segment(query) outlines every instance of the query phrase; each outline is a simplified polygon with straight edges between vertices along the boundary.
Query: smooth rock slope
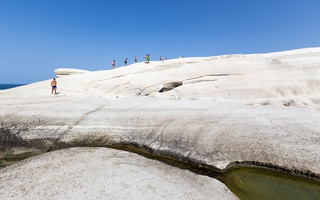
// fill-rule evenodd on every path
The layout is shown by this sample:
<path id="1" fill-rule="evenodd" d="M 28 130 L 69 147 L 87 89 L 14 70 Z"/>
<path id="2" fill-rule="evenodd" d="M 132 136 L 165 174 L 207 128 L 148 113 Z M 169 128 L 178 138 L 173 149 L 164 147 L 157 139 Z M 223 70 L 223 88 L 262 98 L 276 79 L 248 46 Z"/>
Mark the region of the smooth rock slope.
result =
<path id="1" fill-rule="evenodd" d="M 133 145 L 139 148 L 145 148 L 155 154 L 166 155 L 197 164 L 203 164 L 222 170 L 231 165 L 241 162 L 287 168 L 294 173 L 303 172 L 320 177 L 320 71 L 320 47 L 267 54 L 218 56 L 205 58 L 185 58 L 147 64 L 139 63 L 113 70 L 92 72 L 67 76 L 58 79 L 58 96 L 50 96 L 50 80 L 36 83 L 9 90 L 0 91 L 0 157 L 2 165 L 12 163 L 19 159 L 61 148 L 85 146 Z"/>
<path id="2" fill-rule="evenodd" d="M 239 199 L 231 193 L 227 187 L 217 180 L 204 176 L 200 176 L 187 171 L 168 166 L 160 162 L 148 159 L 138 155 L 131 153 L 103 148 L 74 148 L 70 149 L 57 151 L 45 154 L 28 159 L 6 168 L 0 171 L 0 199 L 94 199 L 137 199 L 141 200 L 160 199 L 214 199 L 218 200 L 223 199 Z"/>

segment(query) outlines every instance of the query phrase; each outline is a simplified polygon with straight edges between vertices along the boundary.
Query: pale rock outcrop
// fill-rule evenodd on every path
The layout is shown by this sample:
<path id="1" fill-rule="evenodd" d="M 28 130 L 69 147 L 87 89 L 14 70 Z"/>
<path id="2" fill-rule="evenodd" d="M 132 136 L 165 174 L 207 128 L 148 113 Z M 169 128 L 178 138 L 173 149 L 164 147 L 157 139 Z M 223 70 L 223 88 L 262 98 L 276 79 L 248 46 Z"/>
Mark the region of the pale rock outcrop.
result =
<path id="1" fill-rule="evenodd" d="M 103 148 L 73 148 L 71 149 L 61 150 L 33 157 L 15 164 L 4 169 L 0 170 L 0 199 L 68 199 L 136 199 L 140 200 L 161 199 L 202 199 L 231 200 L 238 199 L 226 186 L 219 181 L 205 176 L 198 175 L 188 171 L 172 167 L 157 161 L 151 160 L 135 154 L 127 152 Z"/>
<path id="2" fill-rule="evenodd" d="M 77 69 L 69 68 L 59 68 L 54 71 L 56 75 L 57 78 L 74 74 L 82 74 L 90 72 L 86 70 Z"/>
<path id="3" fill-rule="evenodd" d="M 307 48 L 298 50 L 266 54 L 217 56 L 205 58 L 185 58 L 147 64 L 139 63 L 113 70 L 92 72 L 63 77 L 58 80 L 58 96 L 50 96 L 50 80 L 0 92 L 0 157 L 2 166 L 11 163 L 19 159 L 61 148 L 80 146 L 134 145 L 139 148 L 145 148 L 156 154 L 161 154 L 222 170 L 236 162 L 257 163 L 285 168 L 294 173 L 314 173 L 320 178 L 320 79 L 319 75 L 320 61 L 320 48 Z"/>

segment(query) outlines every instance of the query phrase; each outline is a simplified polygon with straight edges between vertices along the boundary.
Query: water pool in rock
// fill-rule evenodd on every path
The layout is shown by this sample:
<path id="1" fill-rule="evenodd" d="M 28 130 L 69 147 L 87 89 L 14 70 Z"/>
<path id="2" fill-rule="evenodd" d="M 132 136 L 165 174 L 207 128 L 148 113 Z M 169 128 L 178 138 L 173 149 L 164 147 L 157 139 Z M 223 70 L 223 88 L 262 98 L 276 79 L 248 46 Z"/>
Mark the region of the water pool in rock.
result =
<path id="1" fill-rule="evenodd" d="M 307 200 L 320 199 L 320 182 L 309 179 L 286 174 L 269 170 L 260 169 L 252 168 L 236 168 L 229 171 L 218 177 L 216 177 L 229 187 L 228 188 L 242 200 L 271 200 Z"/>
<path id="2" fill-rule="evenodd" d="M 197 174 L 211 177 L 219 180 L 225 184 L 232 192 L 242 200 L 305 200 L 320 200 L 320 182 L 308 178 L 296 176 L 289 174 L 275 171 L 271 169 L 255 167 L 245 166 L 230 168 L 223 172 L 213 169 L 209 166 L 199 165 L 189 162 L 177 159 L 173 157 L 150 153 L 150 151 L 130 145 L 115 145 L 111 148 L 137 153 L 147 158 L 161 161 L 169 165 L 185 170 L 189 170 Z"/>
<path id="3" fill-rule="evenodd" d="M 150 159 L 158 160 L 175 167 L 186 170 L 189 170 L 197 174 L 203 175 L 218 179 L 222 182 L 236 195 L 242 200 L 305 200 L 311 200 L 315 199 L 320 200 L 320 182 L 305 177 L 301 177 L 282 172 L 278 172 L 271 169 L 245 166 L 241 167 L 236 167 L 229 169 L 224 172 L 217 171 L 204 166 L 200 167 L 197 165 L 168 156 L 154 154 L 150 154 L 150 152 L 143 149 L 128 145 L 119 145 L 112 148 L 133 152 L 144 156 Z"/>

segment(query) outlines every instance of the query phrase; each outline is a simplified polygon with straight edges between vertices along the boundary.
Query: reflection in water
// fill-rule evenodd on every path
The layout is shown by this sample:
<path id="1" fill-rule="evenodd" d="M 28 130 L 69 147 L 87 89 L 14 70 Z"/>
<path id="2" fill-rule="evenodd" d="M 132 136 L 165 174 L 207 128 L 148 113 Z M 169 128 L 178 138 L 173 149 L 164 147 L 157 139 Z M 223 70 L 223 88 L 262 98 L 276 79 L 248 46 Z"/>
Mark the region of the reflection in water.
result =
<path id="1" fill-rule="evenodd" d="M 320 184 L 319 182 L 303 178 L 267 170 L 250 168 L 236 168 L 238 169 L 233 169 L 221 176 L 217 177 L 220 180 L 226 184 L 231 191 L 237 195 L 240 199 L 247 200 L 257 200 L 255 199 L 263 200 L 267 200 L 271 199 L 273 200 L 288 199 L 292 200 L 315 199 L 320 199 Z"/>

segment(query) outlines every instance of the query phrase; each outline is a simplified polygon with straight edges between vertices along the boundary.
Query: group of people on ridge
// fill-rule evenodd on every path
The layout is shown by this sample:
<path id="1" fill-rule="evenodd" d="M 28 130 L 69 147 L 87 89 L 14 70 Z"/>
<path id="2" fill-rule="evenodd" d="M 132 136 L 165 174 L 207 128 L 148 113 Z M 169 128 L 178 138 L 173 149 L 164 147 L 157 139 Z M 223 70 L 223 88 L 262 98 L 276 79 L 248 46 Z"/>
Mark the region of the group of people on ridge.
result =
<path id="1" fill-rule="evenodd" d="M 145 63 L 148 64 L 150 63 L 150 54 L 147 54 L 145 57 Z M 112 69 L 116 68 L 115 60 L 114 59 L 111 63 L 112 65 Z M 160 61 L 164 62 L 164 60 L 169 60 L 168 59 L 167 57 L 164 59 L 161 57 L 163 56 L 160 56 Z M 128 62 L 128 61 L 127 57 L 124 62 L 125 66 L 127 66 Z M 136 55 L 134 60 L 136 64 L 138 61 L 138 59 Z"/>
<path id="2" fill-rule="evenodd" d="M 51 94 L 53 94 L 53 92 L 56 96 L 57 92 L 56 93 L 57 89 L 57 82 L 55 78 L 53 78 L 53 81 L 51 83 L 51 87 L 52 89 Z M 145 57 L 145 63 L 148 64 L 150 63 L 150 54 L 147 54 Z M 112 69 L 116 68 L 116 63 L 114 59 L 111 64 L 112 64 Z M 124 62 L 125 66 L 127 66 L 128 61 L 127 57 Z M 135 63 L 139 62 L 138 61 L 138 59 L 136 55 L 135 57 Z M 160 61 L 164 62 L 163 58 L 162 57 L 161 55 L 160 57 Z M 165 59 L 166 60 L 168 60 L 167 56 Z"/>

